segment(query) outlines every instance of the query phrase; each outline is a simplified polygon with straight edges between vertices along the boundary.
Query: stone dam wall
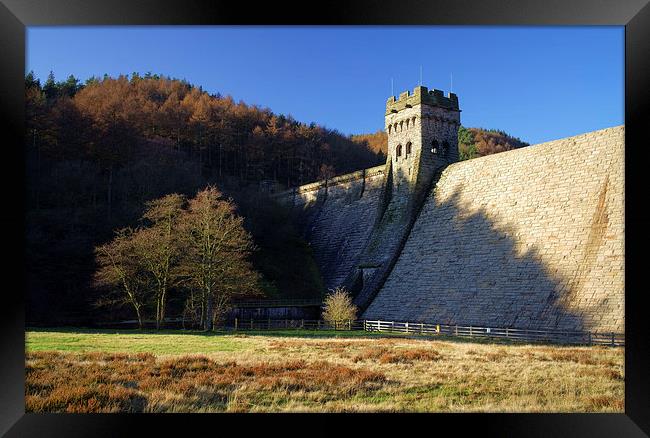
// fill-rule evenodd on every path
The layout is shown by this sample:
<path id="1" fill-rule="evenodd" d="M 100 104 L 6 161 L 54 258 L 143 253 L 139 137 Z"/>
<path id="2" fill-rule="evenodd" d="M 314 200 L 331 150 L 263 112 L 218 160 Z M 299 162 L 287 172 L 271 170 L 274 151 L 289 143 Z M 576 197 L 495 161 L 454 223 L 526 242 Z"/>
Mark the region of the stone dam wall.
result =
<path id="1" fill-rule="evenodd" d="M 569 330 L 624 331 L 624 128 L 616 127 L 454 164 L 446 168 L 424 205 L 401 254 L 389 277 L 363 317 L 470 325 Z"/>
<path id="2" fill-rule="evenodd" d="M 396 263 L 374 299 L 363 313 L 362 318 L 517 328 L 624 332 L 624 126 L 619 126 L 450 165 L 444 170 L 425 200 Z M 340 181 L 319 182 L 280 194 L 278 198 L 302 212 L 303 226 L 328 288 L 339 285 L 357 266 L 359 257 L 372 231 L 383 194 L 383 166 L 340 177 Z"/>
<path id="3" fill-rule="evenodd" d="M 319 267 L 327 289 L 332 289 L 343 284 L 347 276 L 357 265 L 362 251 L 372 231 L 383 192 L 385 165 L 375 167 L 302 186 L 274 195 L 275 199 L 297 211 L 301 228 L 306 239 L 310 243 L 315 260 Z"/>

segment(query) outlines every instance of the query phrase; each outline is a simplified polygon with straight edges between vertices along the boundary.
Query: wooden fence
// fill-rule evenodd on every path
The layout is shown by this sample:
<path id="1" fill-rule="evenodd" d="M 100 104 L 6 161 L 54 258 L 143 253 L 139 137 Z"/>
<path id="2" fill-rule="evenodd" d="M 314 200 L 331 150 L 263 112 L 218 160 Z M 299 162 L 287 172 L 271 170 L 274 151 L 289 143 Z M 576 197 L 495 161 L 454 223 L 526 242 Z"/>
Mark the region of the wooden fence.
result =
<path id="1" fill-rule="evenodd" d="M 236 330 L 269 330 L 286 329 L 331 330 L 339 329 L 348 330 L 362 330 L 370 332 L 376 332 L 399 333 L 409 335 L 438 336 L 451 336 L 477 338 L 499 338 L 514 341 L 571 344 L 621 346 L 625 345 L 624 335 L 616 333 L 605 333 L 570 331 L 537 330 L 527 329 L 469 326 L 422 323 L 418 322 L 410 322 L 358 320 L 342 322 L 336 328 L 322 320 L 272 320 L 240 320 L 236 319 L 230 322 L 230 326 Z"/>
<path id="2" fill-rule="evenodd" d="M 363 321 L 346 321 L 342 322 L 336 326 L 329 324 L 323 320 L 310 320 L 302 319 L 298 320 L 292 319 L 266 319 L 262 320 L 246 319 L 241 319 L 235 318 L 229 325 L 236 330 L 266 330 L 289 329 L 322 330 L 364 330 Z"/>
<path id="3" fill-rule="evenodd" d="M 275 307 L 292 307 L 315 306 L 322 306 L 323 302 L 319 299 L 279 299 L 275 300 L 260 300 L 238 301 L 232 302 L 232 307 L 236 308 Z"/>

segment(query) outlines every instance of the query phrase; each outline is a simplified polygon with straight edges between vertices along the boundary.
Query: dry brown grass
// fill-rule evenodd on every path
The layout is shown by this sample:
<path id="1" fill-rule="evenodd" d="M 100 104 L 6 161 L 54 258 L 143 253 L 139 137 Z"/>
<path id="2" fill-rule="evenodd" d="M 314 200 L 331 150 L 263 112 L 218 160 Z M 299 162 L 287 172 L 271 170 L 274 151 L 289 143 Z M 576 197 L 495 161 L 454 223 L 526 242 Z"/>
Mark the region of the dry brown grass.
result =
<path id="1" fill-rule="evenodd" d="M 440 359 L 441 355 L 437 351 L 429 349 L 402 349 L 400 350 L 390 349 L 386 347 L 375 347 L 364 350 L 361 354 L 355 356 L 352 361 L 356 362 L 370 360 L 377 360 L 380 364 L 399 363 L 411 363 L 415 361 L 435 361 Z"/>
<path id="2" fill-rule="evenodd" d="M 605 395 L 603 396 L 589 397 L 589 402 L 590 410 L 597 411 L 603 409 L 609 409 L 614 408 L 614 410 L 622 412 L 624 411 L 624 404 L 623 400 L 609 395 Z"/>
<path id="3" fill-rule="evenodd" d="M 153 355 L 48 353 L 29 353 L 27 360 L 26 410 L 30 412 L 116 412 L 165 411 L 170 409 L 175 411 L 214 410 L 247 410 L 251 407 L 241 399 L 231 407 L 229 401 L 234 393 L 246 394 L 248 399 L 265 392 L 281 394 L 293 393 L 302 396 L 321 392 L 331 398 L 344 398 L 366 391 L 371 391 L 387 379 L 383 373 L 365 369 L 356 369 L 324 361 L 308 363 L 303 360 L 292 360 L 281 363 L 260 362 L 254 365 L 240 365 L 233 361 L 219 362 L 202 355 L 184 356 L 171 359 L 156 360 Z"/>
<path id="4" fill-rule="evenodd" d="M 323 411 L 332 412 L 357 411 L 536 412 L 622 412 L 624 408 L 624 382 L 623 349 L 619 348 L 518 345 L 496 345 L 438 340 L 349 338 L 341 339 L 285 338 L 267 336 L 231 337 L 225 344 L 229 349 L 189 355 L 113 353 L 28 352 L 26 367 L 26 407 L 29 412 L 243 412 Z"/>

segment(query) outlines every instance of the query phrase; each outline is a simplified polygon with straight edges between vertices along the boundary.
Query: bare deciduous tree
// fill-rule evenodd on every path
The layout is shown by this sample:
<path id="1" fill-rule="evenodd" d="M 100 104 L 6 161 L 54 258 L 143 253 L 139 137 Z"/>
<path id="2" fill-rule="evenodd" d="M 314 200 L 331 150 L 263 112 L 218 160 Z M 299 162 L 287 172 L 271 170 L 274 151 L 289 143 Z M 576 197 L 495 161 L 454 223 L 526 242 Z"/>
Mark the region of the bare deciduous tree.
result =
<path id="1" fill-rule="evenodd" d="M 236 214 L 234 204 L 229 200 L 224 199 L 222 194 L 216 187 L 208 187 L 189 201 L 189 208 L 182 221 L 184 236 L 188 244 L 182 260 L 182 271 L 196 288 L 198 293 L 192 296 L 190 306 L 195 306 L 197 299 L 201 325 L 206 330 L 211 330 L 216 320 L 224 315 L 233 296 L 247 294 L 256 291 L 259 277 L 253 269 L 247 259 L 254 247 L 251 237 L 243 227 L 243 219 Z"/>
<path id="2" fill-rule="evenodd" d="M 342 328 L 356 318 L 357 308 L 353 303 L 350 295 L 345 288 L 337 287 L 326 296 L 324 302 L 324 309 L 322 315 L 324 320 L 330 324 L 336 329 Z"/>
<path id="3" fill-rule="evenodd" d="M 160 328 L 164 320 L 168 293 L 170 289 L 178 284 L 180 278 L 177 268 L 182 249 L 183 243 L 178 234 L 178 224 L 182 213 L 185 199 L 182 195 L 172 194 L 147 203 L 147 209 L 142 217 L 152 223 L 150 227 L 140 229 L 132 235 L 134 248 L 144 268 L 151 278 L 153 285 L 156 313 L 156 328 Z"/>
<path id="4" fill-rule="evenodd" d="M 111 292 L 108 297 L 114 296 L 117 298 L 107 300 L 115 303 L 128 304 L 132 305 L 136 313 L 139 327 L 143 326 L 142 312 L 141 310 L 145 302 L 148 285 L 148 280 L 143 272 L 141 261 L 135 250 L 133 238 L 135 231 L 129 228 L 117 230 L 116 236 L 113 240 L 96 248 L 96 258 L 99 268 L 95 275 L 95 281 L 98 286 L 109 288 Z"/>

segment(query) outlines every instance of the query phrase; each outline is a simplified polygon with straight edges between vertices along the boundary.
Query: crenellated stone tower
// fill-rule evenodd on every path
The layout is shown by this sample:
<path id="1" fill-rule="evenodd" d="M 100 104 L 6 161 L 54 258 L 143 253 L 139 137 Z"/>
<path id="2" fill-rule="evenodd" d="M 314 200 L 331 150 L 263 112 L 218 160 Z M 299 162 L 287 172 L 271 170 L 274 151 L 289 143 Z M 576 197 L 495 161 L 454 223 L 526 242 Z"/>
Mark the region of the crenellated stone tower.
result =
<path id="1" fill-rule="evenodd" d="M 362 310 L 370 303 L 390 272 L 409 233 L 424 199 L 431 188 L 438 171 L 458 159 L 458 129 L 460 125 L 460 112 L 457 95 L 450 93 L 445 97 L 440 89 L 429 91 L 426 87 L 417 86 L 412 94 L 407 91 L 400 94 L 398 100 L 392 95 L 386 103 L 385 127 L 388 138 L 388 149 L 385 176 L 384 194 L 370 238 L 361 255 L 357 269 L 348 276 L 345 284 L 354 294 L 356 303 Z"/>
<path id="2" fill-rule="evenodd" d="M 460 113 L 457 96 L 450 92 L 446 98 L 440 90 L 428 91 L 426 87 L 420 86 L 415 88 L 412 95 L 407 91 L 400 94 L 397 101 L 393 95 L 387 100 L 385 118 L 385 129 L 388 136 L 388 151 L 387 164 L 392 172 L 392 193 L 404 193 L 416 191 L 428 186 L 436 169 L 458 160 L 458 128 L 460 124 Z"/>
<path id="3" fill-rule="evenodd" d="M 291 208 L 310 247 L 327 289 L 345 286 L 353 293 L 355 303 L 361 307 L 360 318 L 486 327 L 504 327 L 539 330 L 610 332 L 623 333 L 625 328 L 625 226 L 625 130 L 623 125 L 480 158 L 453 163 L 458 157 L 456 137 L 460 113 L 456 96 L 420 88 L 387 101 L 385 116 L 388 139 L 388 158 L 385 164 L 301 186 L 271 196 L 281 204 Z"/>

